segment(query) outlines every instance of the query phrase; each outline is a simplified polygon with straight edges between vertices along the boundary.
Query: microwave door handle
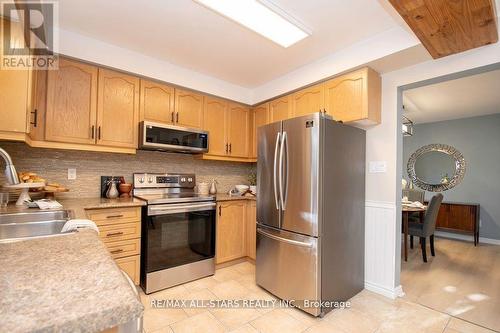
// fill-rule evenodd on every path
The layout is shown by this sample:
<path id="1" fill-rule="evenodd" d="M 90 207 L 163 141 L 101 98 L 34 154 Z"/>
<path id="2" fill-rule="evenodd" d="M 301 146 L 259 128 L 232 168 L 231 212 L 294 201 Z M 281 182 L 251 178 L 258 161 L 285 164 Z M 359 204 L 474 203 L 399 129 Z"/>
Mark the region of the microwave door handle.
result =
<path id="1" fill-rule="evenodd" d="M 281 134 L 282 133 L 278 132 L 277 135 L 274 154 L 273 171 L 273 184 L 274 194 L 276 209 L 279 210 L 279 204 L 277 184 L 277 168 L 278 156 Z"/>
<path id="2" fill-rule="evenodd" d="M 286 207 L 286 201 L 284 197 L 284 183 L 283 166 L 284 158 L 285 146 L 287 138 L 287 132 L 283 132 L 281 145 L 280 149 L 279 160 L 279 178 L 278 176 L 279 183 L 279 187 L 280 203 L 283 211 L 285 211 Z"/>

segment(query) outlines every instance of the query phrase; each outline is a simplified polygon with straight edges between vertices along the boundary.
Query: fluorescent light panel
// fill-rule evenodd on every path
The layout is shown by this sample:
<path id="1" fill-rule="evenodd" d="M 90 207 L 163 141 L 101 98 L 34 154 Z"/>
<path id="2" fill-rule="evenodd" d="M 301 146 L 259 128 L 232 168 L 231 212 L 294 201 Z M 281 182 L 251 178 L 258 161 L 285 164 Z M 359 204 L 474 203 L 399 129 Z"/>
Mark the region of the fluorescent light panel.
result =
<path id="1" fill-rule="evenodd" d="M 310 35 L 309 33 L 302 29 L 257 0 L 193 0 L 199 3 L 234 21 L 284 47 L 288 47 Z"/>

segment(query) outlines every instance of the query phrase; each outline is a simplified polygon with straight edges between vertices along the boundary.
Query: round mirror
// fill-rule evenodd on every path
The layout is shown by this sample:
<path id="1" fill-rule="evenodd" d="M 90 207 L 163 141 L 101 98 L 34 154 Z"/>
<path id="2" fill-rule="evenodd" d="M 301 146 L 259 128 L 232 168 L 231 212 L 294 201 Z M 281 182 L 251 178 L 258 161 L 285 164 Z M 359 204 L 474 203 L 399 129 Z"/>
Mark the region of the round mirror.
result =
<path id="1" fill-rule="evenodd" d="M 408 174 L 412 182 L 417 186 L 425 190 L 436 192 L 445 191 L 459 184 L 463 178 L 465 171 L 465 161 L 461 153 L 453 147 L 441 144 L 432 144 L 420 148 L 410 157 L 407 168 Z"/>

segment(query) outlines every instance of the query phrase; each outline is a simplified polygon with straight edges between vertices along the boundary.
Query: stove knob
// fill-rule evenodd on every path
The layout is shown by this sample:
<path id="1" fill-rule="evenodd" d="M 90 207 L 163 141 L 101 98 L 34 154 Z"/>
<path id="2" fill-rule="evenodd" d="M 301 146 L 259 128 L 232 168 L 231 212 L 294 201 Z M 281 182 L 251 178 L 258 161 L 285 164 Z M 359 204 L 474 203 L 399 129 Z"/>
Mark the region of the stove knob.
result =
<path id="1" fill-rule="evenodd" d="M 186 177 L 185 179 L 184 177 L 179 180 L 182 182 L 186 182 Z"/>
<path id="2" fill-rule="evenodd" d="M 144 183 L 145 180 L 144 177 L 140 178 L 139 181 L 140 183 Z"/>
<path id="3" fill-rule="evenodd" d="M 189 183 L 193 182 L 193 178 L 189 178 L 187 179 Z"/>
<path id="4" fill-rule="evenodd" d="M 152 183 L 153 181 L 153 177 L 149 177 L 148 179 L 148 183 Z"/>

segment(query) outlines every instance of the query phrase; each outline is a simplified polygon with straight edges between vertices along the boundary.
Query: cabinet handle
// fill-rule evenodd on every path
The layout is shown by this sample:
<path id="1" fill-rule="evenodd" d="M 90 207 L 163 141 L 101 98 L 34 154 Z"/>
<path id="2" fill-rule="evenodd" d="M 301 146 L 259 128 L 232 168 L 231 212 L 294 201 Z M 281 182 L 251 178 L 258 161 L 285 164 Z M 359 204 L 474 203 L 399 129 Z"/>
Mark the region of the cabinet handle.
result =
<path id="1" fill-rule="evenodd" d="M 98 129 L 98 140 L 101 140 L 101 126 L 99 126 Z"/>
<path id="2" fill-rule="evenodd" d="M 225 147 L 225 151 L 227 155 L 228 152 L 228 145 L 226 142 Z"/>
<path id="3" fill-rule="evenodd" d="M 176 116 L 176 122 L 178 125 L 179 121 L 179 114 L 177 111 Z"/>
<path id="4" fill-rule="evenodd" d="M 110 251 L 111 254 L 115 254 L 120 253 L 124 251 L 123 249 L 118 249 L 116 250 Z"/>
<path id="5" fill-rule="evenodd" d="M 171 112 L 171 122 L 174 123 L 174 112 Z"/>
<path id="6" fill-rule="evenodd" d="M 95 137 L 95 127 L 93 124 L 91 127 L 91 138 L 94 139 Z"/>
<path id="7" fill-rule="evenodd" d="M 229 147 L 229 153 L 233 152 L 232 151 L 232 145 L 230 142 Z"/>
<path id="8" fill-rule="evenodd" d="M 30 122 L 30 124 L 34 125 L 32 126 L 36 128 L 37 126 L 37 120 L 38 110 L 36 109 L 35 108 L 33 112 L 30 113 L 33 114 L 34 118 L 33 116 L 33 122 Z"/>
<path id="9" fill-rule="evenodd" d="M 120 215 L 110 215 L 105 218 L 109 218 L 107 219 L 115 218 L 119 218 L 123 217 L 123 214 L 118 214 Z"/>
<path id="10" fill-rule="evenodd" d="M 121 230 L 120 232 L 116 232 L 108 233 L 107 232 L 106 237 L 110 237 L 123 235 L 123 233 Z"/>
<path id="11" fill-rule="evenodd" d="M 219 206 L 219 216 L 221 216 L 221 210 L 222 206 Z"/>

